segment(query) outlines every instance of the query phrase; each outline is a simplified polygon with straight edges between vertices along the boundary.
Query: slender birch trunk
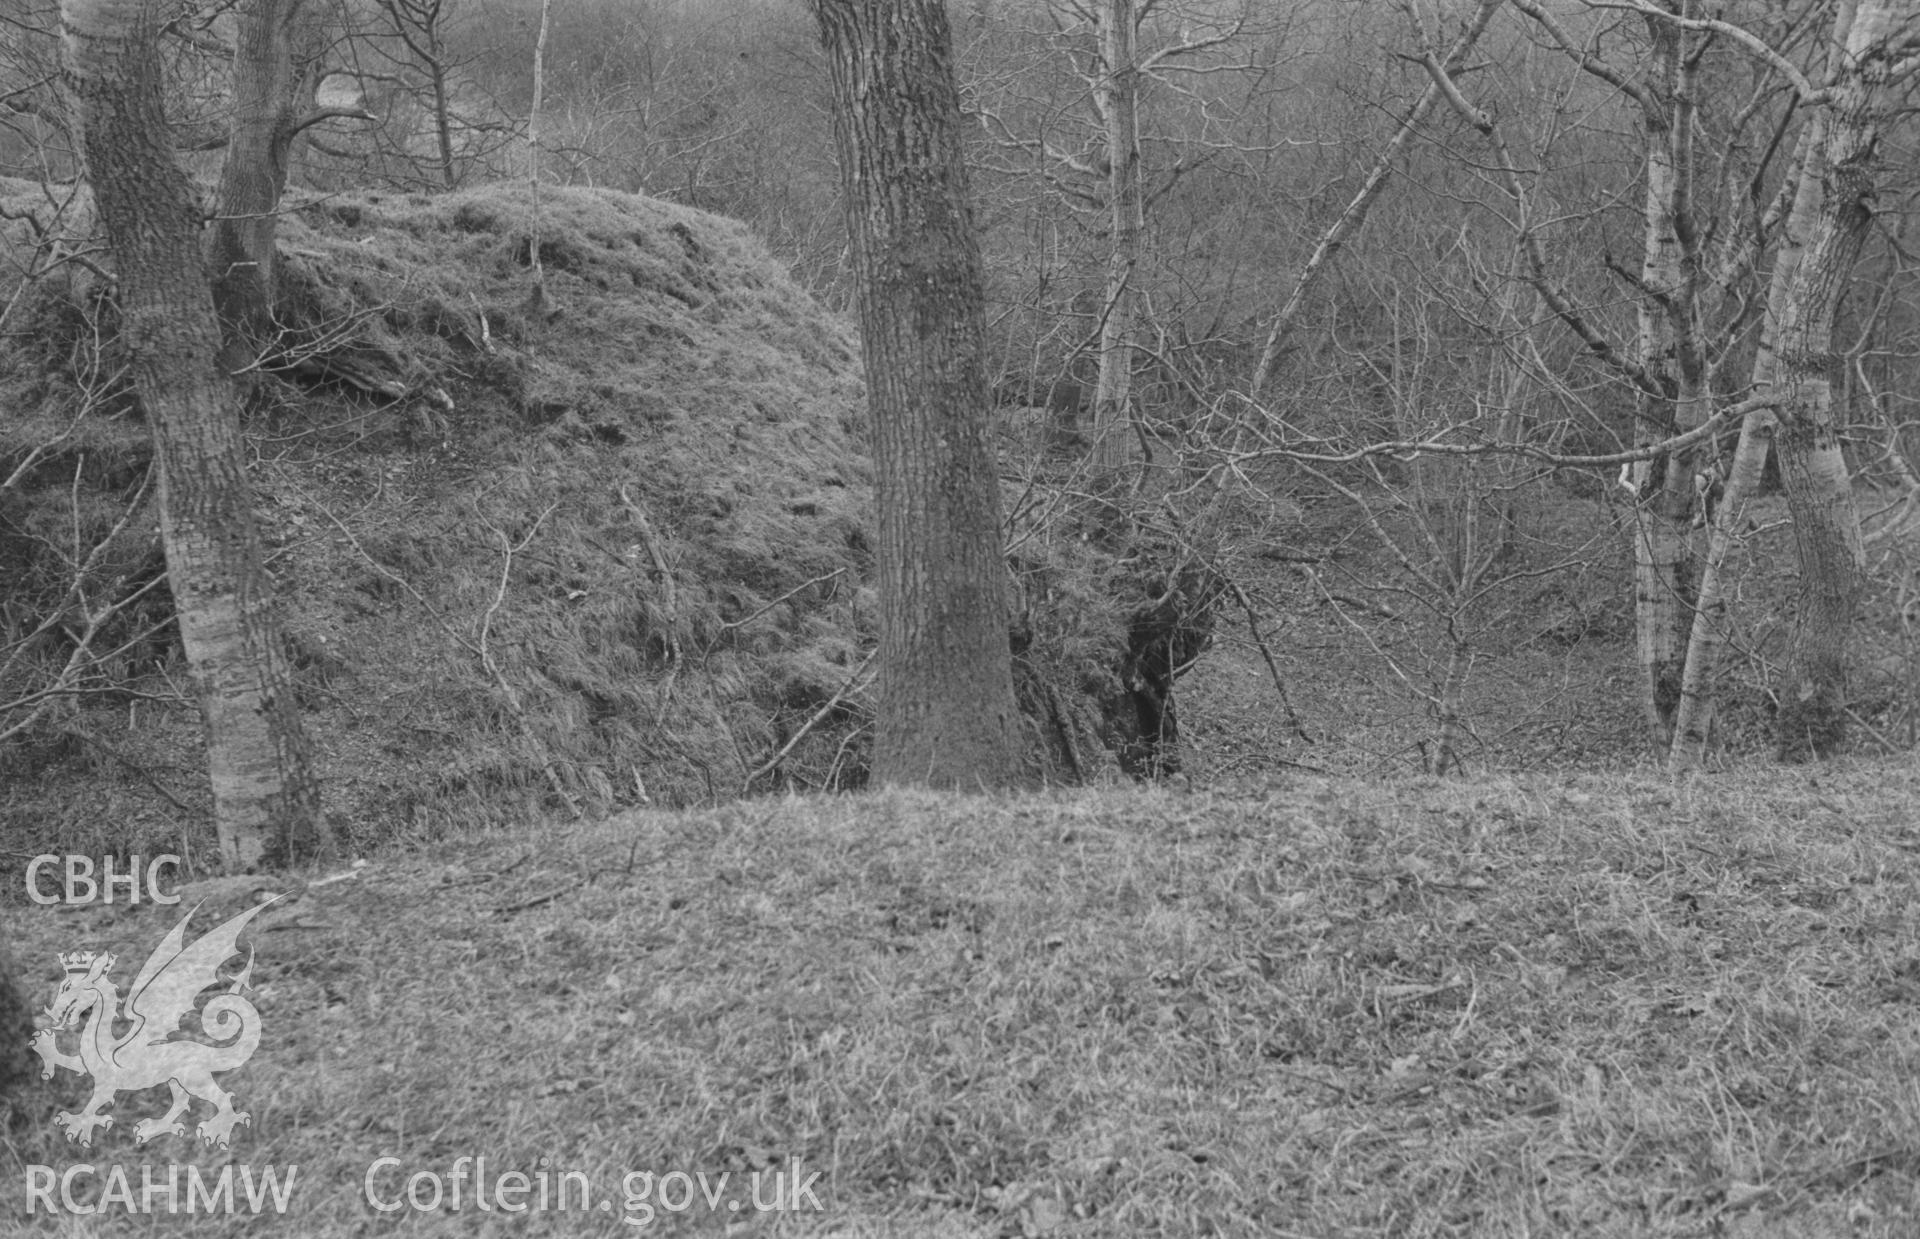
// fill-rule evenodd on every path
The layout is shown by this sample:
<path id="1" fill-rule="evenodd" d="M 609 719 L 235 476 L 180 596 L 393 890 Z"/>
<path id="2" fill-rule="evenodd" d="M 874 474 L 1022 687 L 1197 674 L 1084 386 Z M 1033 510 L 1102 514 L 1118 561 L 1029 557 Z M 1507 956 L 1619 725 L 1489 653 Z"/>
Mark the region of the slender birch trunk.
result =
<path id="1" fill-rule="evenodd" d="M 1464 769 L 1463 754 L 1470 736 L 1465 719 L 1465 689 L 1472 661 L 1469 643 L 1458 629 L 1451 629 L 1449 636 L 1449 655 L 1437 701 L 1439 731 L 1436 748 L 1428 773 L 1441 776 Z"/>
<path id="2" fill-rule="evenodd" d="M 1133 454 L 1130 400 L 1137 312 L 1136 278 L 1145 223 L 1138 113 L 1140 87 L 1137 63 L 1137 17 L 1134 0 L 1105 0 L 1100 9 L 1103 74 L 1096 90 L 1096 104 L 1105 125 L 1108 184 L 1109 251 L 1099 348 L 1099 368 L 1092 405 L 1093 465 L 1098 472 L 1119 470 Z"/>
<path id="3" fill-rule="evenodd" d="M 1667 761 L 1670 771 L 1681 774 L 1702 766 L 1711 736 L 1719 659 L 1733 623 L 1728 594 L 1728 559 L 1735 539 L 1745 527 L 1748 501 L 1758 492 L 1778 421 L 1773 407 L 1758 408 L 1745 416 L 1719 505 L 1711 523 L 1697 591 L 1695 622 L 1690 632 L 1681 686 L 1681 700 Z M 1769 282 L 1768 307 L 1754 361 L 1753 394 L 1766 395 L 1775 392 L 1778 354 L 1771 317 L 1788 303 L 1806 243 L 1806 233 L 1819 208 L 1828 114 L 1824 111 L 1814 114 L 1801 138 L 1793 200 L 1781 230 Z"/>
<path id="4" fill-rule="evenodd" d="M 1865 575 L 1864 549 L 1849 474 L 1838 438 L 1829 367 L 1835 316 L 1871 221 L 1874 187 L 1872 171 L 1890 78 L 1914 70 L 1920 46 L 1913 6 L 1900 0 L 1859 0 L 1836 11 L 1824 111 L 1813 121 L 1784 243 L 1773 274 L 1754 376 L 1755 394 L 1777 397 L 1774 410 L 1749 417 L 1713 536 L 1702 597 L 1714 606 L 1697 652 L 1689 652 L 1688 685 L 1698 716 L 1676 741 L 1671 764 L 1680 770 L 1701 761 L 1715 659 L 1725 626 L 1720 575 L 1728 542 L 1741 521 L 1740 507 L 1759 478 L 1770 431 L 1793 517 L 1800 568 L 1799 602 L 1776 722 L 1777 748 L 1782 759 L 1825 758 L 1846 743 L 1848 642 Z"/>
<path id="5" fill-rule="evenodd" d="M 1697 139 L 1695 50 L 1687 33 L 1657 18 L 1647 18 L 1656 66 L 1642 98 L 1642 113 L 1646 129 L 1644 241 L 1638 321 L 1638 362 L 1667 389 L 1664 398 L 1638 393 L 1634 444 L 1643 448 L 1698 427 L 1709 415 L 1704 342 L 1698 307 L 1697 266 L 1687 235 L 1693 228 L 1694 145 Z M 1692 542 L 1694 476 L 1711 447 L 1704 444 L 1683 454 L 1656 456 L 1634 467 L 1633 534 L 1637 660 L 1642 674 L 1642 707 L 1654 751 L 1668 751 L 1681 702 L 1686 648 L 1694 616 L 1696 571 Z"/>

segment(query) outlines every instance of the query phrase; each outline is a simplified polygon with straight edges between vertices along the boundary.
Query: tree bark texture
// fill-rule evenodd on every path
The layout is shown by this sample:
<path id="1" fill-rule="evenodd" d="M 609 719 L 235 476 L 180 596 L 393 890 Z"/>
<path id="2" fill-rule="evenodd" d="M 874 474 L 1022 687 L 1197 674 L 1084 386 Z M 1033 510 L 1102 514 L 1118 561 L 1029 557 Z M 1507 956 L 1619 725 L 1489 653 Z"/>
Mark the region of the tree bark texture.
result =
<path id="1" fill-rule="evenodd" d="M 1744 527 L 1748 499 L 1758 492 L 1777 425 L 1775 410 L 1769 406 L 1749 413 L 1743 420 L 1739 440 L 1710 529 L 1696 593 L 1696 616 L 1689 633 L 1681 686 L 1681 698 L 1667 760 L 1670 771 L 1682 773 L 1704 765 L 1715 707 L 1716 681 L 1720 652 L 1732 628 L 1727 566 L 1734 539 Z M 1797 178 L 1792 204 L 1782 225 L 1769 280 L 1768 316 L 1785 305 L 1805 248 L 1806 232 L 1820 204 L 1818 161 L 1823 158 L 1827 118 L 1823 110 L 1809 120 L 1794 167 Z M 1771 393 L 1776 386 L 1777 355 L 1769 318 L 1764 321 L 1752 371 L 1755 394 Z"/>
<path id="2" fill-rule="evenodd" d="M 160 518 L 178 626 L 205 724 L 216 831 L 229 869 L 251 869 L 286 852 L 313 849 L 321 842 L 318 791 L 273 612 L 247 482 L 233 385 L 216 370 L 220 336 L 200 247 L 200 211 L 186 177 L 176 163 L 162 101 L 159 43 L 162 14 L 158 0 L 63 0 L 65 81 L 76 108 L 95 205 L 115 256 L 122 330 L 135 386 L 153 434 L 159 469 Z"/>
<path id="3" fill-rule="evenodd" d="M 1105 127 L 1108 180 L 1108 258 L 1099 347 L 1099 367 L 1093 403 L 1093 464 L 1096 472 L 1109 473 L 1124 466 L 1132 455 L 1131 381 L 1136 330 L 1137 272 L 1145 223 L 1142 159 L 1138 118 L 1140 75 L 1137 64 L 1137 17 L 1134 0 L 1104 0 L 1099 9 L 1102 75 L 1094 96 Z"/>
<path id="4" fill-rule="evenodd" d="M 881 611 L 879 699 L 873 782 L 959 788 L 1001 787 L 1026 782 L 1028 767 L 1013 687 L 1008 631 L 1008 576 L 1003 551 L 997 471 L 987 441 L 988 386 L 984 361 L 984 277 L 969 200 L 948 23 L 941 0 L 810 0 L 830 61 L 836 138 L 851 246 L 876 463 Z"/>
<path id="5" fill-rule="evenodd" d="M 1854 616 L 1865 582 L 1865 555 L 1849 473 L 1837 433 L 1830 368 L 1835 317 L 1871 222 L 1875 193 L 1873 168 L 1885 104 L 1883 87 L 1900 49 L 1911 57 L 1916 40 L 1912 0 L 1860 0 L 1846 28 L 1847 5 L 1837 15 L 1834 42 L 1845 48 L 1831 82 L 1832 95 L 1821 152 L 1809 160 L 1802 176 L 1818 178 L 1802 199 L 1811 204 L 1802 253 L 1764 324 L 1773 373 L 1767 377 L 1780 398 L 1774 442 L 1793 520 L 1800 570 L 1799 603 L 1775 725 L 1780 756 L 1787 759 L 1822 758 L 1842 749 L 1847 737 L 1847 654 Z"/>
<path id="6" fill-rule="evenodd" d="M 1689 631 L 1671 747 L 1666 758 L 1669 770 L 1678 775 L 1704 766 L 1715 711 L 1716 679 L 1721 651 L 1730 633 L 1732 620 L 1727 575 L 1728 559 L 1735 539 L 1745 527 L 1747 501 L 1759 488 L 1775 425 L 1771 410 L 1763 409 L 1746 415 L 1720 499 L 1708 529 L 1707 547 L 1698 582 L 1694 617 Z"/>
<path id="7" fill-rule="evenodd" d="M 1779 405 L 1748 415 L 1714 524 L 1700 590 L 1701 614 L 1688 655 L 1683 722 L 1670 761 L 1675 771 L 1697 767 L 1704 757 L 1718 651 L 1727 627 L 1723 564 L 1736 531 L 1743 526 L 1745 500 L 1756 490 L 1769 449 L 1777 451 L 1794 521 L 1800 566 L 1799 605 L 1776 722 L 1776 741 L 1783 758 L 1820 757 L 1845 744 L 1847 645 L 1866 570 L 1859 521 L 1834 421 L 1830 368 L 1834 319 L 1871 220 L 1872 172 L 1886 78 L 1898 59 L 1920 51 L 1920 35 L 1912 7 L 1884 0 L 1839 6 L 1829 41 L 1829 102 L 1813 115 L 1803 136 L 1794 192 L 1773 269 L 1753 375 L 1754 394 L 1775 396 Z"/>
<path id="8" fill-rule="evenodd" d="M 296 55 L 296 43 L 303 30 L 303 0 L 250 0 L 237 9 L 232 95 L 233 118 L 207 244 L 215 306 L 225 333 L 220 365 L 230 375 L 251 363 L 271 336 L 277 212 L 288 178 L 290 152 L 313 88 L 311 69 L 317 58 Z"/>
<path id="9" fill-rule="evenodd" d="M 1667 394 L 1639 393 L 1635 445 L 1645 447 L 1697 427 L 1709 415 L 1703 336 L 1698 307 L 1697 264 L 1683 231 L 1692 229 L 1694 144 L 1698 137 L 1695 104 L 1697 50 L 1688 34 L 1659 19 L 1647 18 L 1654 54 L 1641 99 L 1645 139 L 1644 243 L 1638 311 L 1638 361 L 1657 378 Z M 1642 677 L 1642 705 L 1654 751 L 1668 752 L 1682 698 L 1686 648 L 1694 615 L 1696 566 L 1692 547 L 1693 479 L 1710 444 L 1681 455 L 1656 457 L 1636 466 L 1634 522 L 1636 643 Z"/>

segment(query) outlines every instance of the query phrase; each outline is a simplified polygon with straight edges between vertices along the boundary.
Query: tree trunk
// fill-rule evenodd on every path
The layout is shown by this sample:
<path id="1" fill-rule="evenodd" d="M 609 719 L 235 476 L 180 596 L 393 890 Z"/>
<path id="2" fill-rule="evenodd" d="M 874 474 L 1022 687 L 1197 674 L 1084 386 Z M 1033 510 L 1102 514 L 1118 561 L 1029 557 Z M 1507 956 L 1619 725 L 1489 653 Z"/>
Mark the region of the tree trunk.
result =
<path id="1" fill-rule="evenodd" d="M 377 0 L 380 9 L 391 23 L 393 32 L 427 75 L 429 100 L 442 180 L 447 189 L 457 188 L 459 179 L 452 133 L 453 124 L 446 49 L 443 36 L 444 0 Z M 405 153 L 411 158 L 410 145 Z"/>
<path id="2" fill-rule="evenodd" d="M 237 405 L 231 384 L 216 370 L 220 338 L 199 243 L 200 217 L 188 181 L 176 163 L 161 100 L 160 0 L 62 0 L 65 63 L 97 211 L 115 255 L 118 301 L 134 385 L 153 433 L 159 469 L 160 521 L 180 635 L 204 717 L 217 834 L 228 869 L 246 869 L 322 843 L 318 793 L 274 616 L 244 469 Z"/>
<path id="3" fill-rule="evenodd" d="M 458 177 L 452 137 L 451 110 L 447 76 L 441 59 L 436 37 L 433 57 L 429 62 L 435 132 L 444 186 L 449 189 L 458 188 Z"/>
<path id="4" fill-rule="evenodd" d="M 1757 409 L 1744 418 L 1737 446 L 1709 532 L 1708 545 L 1697 588 L 1696 619 L 1690 631 L 1681 687 L 1681 699 L 1668 760 L 1669 771 L 1679 774 L 1702 766 L 1711 733 L 1719 655 L 1731 629 L 1726 562 L 1734 539 L 1744 527 L 1747 501 L 1758 491 L 1778 421 L 1774 409 Z M 1802 140 L 1794 198 L 1785 220 L 1770 276 L 1767 316 L 1760 334 L 1754 362 L 1753 391 L 1758 396 L 1772 392 L 1776 384 L 1778 354 L 1771 319 L 1787 302 L 1804 249 L 1807 229 L 1820 204 L 1820 162 L 1824 157 L 1827 116 L 1824 110 L 1813 117 Z"/>
<path id="5" fill-rule="evenodd" d="M 1836 18 L 1834 42 L 1843 46 L 1821 156 L 1809 161 L 1805 175 L 1816 175 L 1804 251 L 1785 285 L 1782 304 L 1770 305 L 1763 333 L 1773 339 L 1774 389 L 1780 397 L 1774 442 L 1794 524 L 1800 571 L 1798 610 L 1775 727 L 1780 756 L 1789 760 L 1830 756 L 1844 745 L 1847 734 L 1847 647 L 1865 576 L 1865 556 L 1849 473 L 1838 438 L 1829 370 L 1835 317 L 1871 221 L 1876 157 L 1885 81 L 1894 64 L 1893 41 L 1912 21 L 1910 0 L 1860 0 L 1845 30 L 1846 5 Z"/>
<path id="6" fill-rule="evenodd" d="M 810 0 L 830 61 L 836 138 L 851 246 L 876 458 L 881 610 L 879 701 L 873 781 L 975 789 L 1020 784 L 1029 778 L 1012 680 L 998 476 L 987 442 L 988 388 L 984 363 L 984 280 L 979 246 L 969 203 L 948 23 L 940 0 Z"/>
<path id="7" fill-rule="evenodd" d="M 1769 449 L 1774 423 L 1771 410 L 1762 409 L 1746 415 L 1721 497 L 1709 527 L 1708 544 L 1698 584 L 1694 618 L 1689 634 L 1667 768 L 1676 775 L 1703 766 L 1715 709 L 1715 684 L 1720 652 L 1730 632 L 1731 617 L 1726 577 L 1727 560 L 1735 537 L 1744 529 L 1747 501 L 1758 489 Z"/>
<path id="8" fill-rule="evenodd" d="M 238 9 L 233 68 L 233 120 L 207 244 L 214 301 L 225 334 L 219 364 L 230 375 L 251 364 L 271 337 L 277 211 L 288 177 L 289 156 L 311 84 L 303 65 L 296 65 L 294 46 L 300 26 L 302 0 L 252 0 Z"/>
<path id="9" fill-rule="evenodd" d="M 1794 521 L 1800 564 L 1800 599 L 1775 731 L 1780 757 L 1792 759 L 1829 755 L 1845 743 L 1847 644 L 1866 569 L 1859 522 L 1835 428 L 1829 368 L 1834 319 L 1868 227 L 1883 84 L 1895 61 L 1896 5 L 1887 0 L 1868 0 L 1837 9 L 1829 47 L 1830 102 L 1809 122 L 1793 200 L 1772 274 L 1753 378 L 1754 393 L 1778 398 L 1778 406 L 1748 415 L 1714 526 L 1701 586 L 1702 623 L 1697 624 L 1686 670 L 1686 713 L 1669 762 L 1674 770 L 1689 770 L 1702 762 L 1711 710 L 1714 670 L 1726 626 L 1722 565 L 1732 538 L 1742 525 L 1745 499 L 1756 490 L 1770 445 L 1777 451 Z"/>
<path id="10" fill-rule="evenodd" d="M 1437 699 L 1439 732 L 1435 752 L 1428 766 L 1428 773 L 1444 776 L 1452 772 L 1464 773 L 1463 753 L 1470 736 L 1465 717 L 1465 688 L 1472 661 L 1470 646 L 1456 626 L 1449 637 L 1449 655 Z"/>
<path id="11" fill-rule="evenodd" d="M 1105 126 L 1108 181 L 1108 263 L 1100 333 L 1098 377 L 1093 402 L 1093 466 L 1098 473 L 1109 473 L 1122 467 L 1133 456 L 1130 396 L 1137 298 L 1136 285 L 1145 214 L 1138 118 L 1139 74 L 1136 62 L 1137 19 L 1134 0 L 1105 0 L 1100 8 L 1102 76 L 1094 98 Z"/>
<path id="12" fill-rule="evenodd" d="M 1692 147 L 1697 135 L 1694 101 L 1696 51 L 1685 32 L 1663 21 L 1649 17 L 1654 56 L 1642 108 L 1646 134 L 1645 232 L 1638 317 L 1638 361 L 1667 388 L 1668 396 L 1638 395 L 1635 446 L 1647 446 L 1696 428 L 1709 413 L 1694 269 L 1682 231 L 1693 229 Z M 1680 455 L 1655 457 L 1636 466 L 1634 522 L 1636 645 L 1642 676 L 1642 707 L 1655 752 L 1667 753 L 1681 704 L 1686 650 L 1694 615 L 1696 566 L 1692 547 L 1693 477 L 1709 444 Z"/>
<path id="13" fill-rule="evenodd" d="M 27 1046 L 33 1030 L 29 1006 L 19 987 L 10 949 L 5 941 L 0 941 L 0 1130 L 5 1130 L 9 1100 L 29 1081 L 31 1068 Z"/>

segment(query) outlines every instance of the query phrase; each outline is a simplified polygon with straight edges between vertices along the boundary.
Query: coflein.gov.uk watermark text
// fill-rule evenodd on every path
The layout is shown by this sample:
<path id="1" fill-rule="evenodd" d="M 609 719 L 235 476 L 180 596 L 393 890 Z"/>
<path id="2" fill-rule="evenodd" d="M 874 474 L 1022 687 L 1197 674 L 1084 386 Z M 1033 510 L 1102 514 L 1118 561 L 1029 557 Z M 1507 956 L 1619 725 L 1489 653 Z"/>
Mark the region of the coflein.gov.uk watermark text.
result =
<path id="1" fill-rule="evenodd" d="M 485 1157 L 458 1157 L 443 1173 L 425 1169 L 406 1174 L 400 1158 L 385 1156 L 370 1163 L 362 1179 L 364 1204 L 379 1213 L 485 1213 L 570 1212 L 618 1214 L 625 1224 L 643 1228 L 666 1216 L 702 1210 L 711 1214 L 824 1211 L 815 1189 L 820 1172 L 804 1173 L 797 1158 L 784 1169 L 734 1173 L 630 1171 L 622 1176 L 618 1193 L 597 1195 L 587 1172 L 547 1170 L 548 1159 L 540 1157 L 537 1170 L 490 1171 Z M 125 1166 L 79 1163 L 63 1168 L 34 1164 L 25 1167 L 24 1186 L 28 1214 L 95 1216 L 110 1214 L 286 1214 L 292 1202 L 299 1166 L 228 1164 L 215 1170 L 191 1164 Z"/>
<path id="2" fill-rule="evenodd" d="M 783 1170 L 760 1170 L 736 1177 L 733 1173 L 629 1171 L 621 1177 L 618 1202 L 609 1196 L 594 1196 L 591 1179 L 584 1171 L 551 1171 L 544 1156 L 531 1174 L 512 1170 L 489 1174 L 486 1157 L 459 1157 L 443 1173 L 421 1169 L 402 1178 L 401 1159 L 389 1156 L 371 1163 L 364 1178 L 365 1201 L 374 1209 L 385 1213 L 477 1210 L 483 1212 L 619 1212 L 625 1224 L 642 1228 L 661 1216 L 700 1210 L 727 1214 L 822 1211 L 824 1207 L 814 1191 L 820 1172 L 804 1174 L 797 1157 Z"/>

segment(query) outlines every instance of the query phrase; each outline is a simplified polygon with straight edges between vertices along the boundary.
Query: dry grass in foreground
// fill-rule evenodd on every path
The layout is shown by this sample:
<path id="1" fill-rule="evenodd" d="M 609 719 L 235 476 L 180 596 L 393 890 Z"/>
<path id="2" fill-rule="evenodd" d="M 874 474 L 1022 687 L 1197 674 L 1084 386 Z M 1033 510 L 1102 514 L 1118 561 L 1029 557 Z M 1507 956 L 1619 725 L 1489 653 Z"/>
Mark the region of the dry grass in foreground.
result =
<path id="1" fill-rule="evenodd" d="M 1680 789 L 1646 779 L 1300 782 L 1183 795 L 1124 791 L 1004 800 L 905 795 L 745 803 L 707 812 L 630 814 L 601 825 L 374 858 L 356 879 L 313 889 L 261 916 L 254 975 L 268 1040 L 227 1082 L 253 1118 L 226 1155 L 172 1137 L 136 1149 L 130 1125 L 162 1104 L 159 1090 L 120 1099 L 121 1121 L 86 1152 L 64 1144 L 49 1117 L 84 1097 L 70 1073 L 32 1095 L 0 1158 L 10 1185 L 32 1164 L 96 1166 L 75 1191 L 97 1198 L 111 1170 L 184 1161 L 297 1171 L 286 1218 L 131 1216 L 118 1203 L 89 1219 L 8 1216 L 6 1231 L 32 1235 L 565 1235 L 641 1233 L 1000 1235 L 1910 1236 L 1920 1230 L 1920 776 L 1909 766 L 1728 775 Z M 367 1203 L 368 1167 L 384 1204 L 421 1171 L 449 1190 L 461 1156 L 486 1157 L 485 1176 L 583 1173 L 591 1208 L 512 1214 L 474 1209 L 380 1213 Z M 84 944 L 120 950 L 123 987 L 178 911 L 9 910 L 22 963 L 51 994 L 57 952 Z M 754 1213 L 746 1184 L 798 1165 L 822 1208 Z M 230 888 L 194 918 L 197 933 L 246 899 Z M 622 1195 L 628 1171 L 657 1176 L 645 1203 Z"/>

